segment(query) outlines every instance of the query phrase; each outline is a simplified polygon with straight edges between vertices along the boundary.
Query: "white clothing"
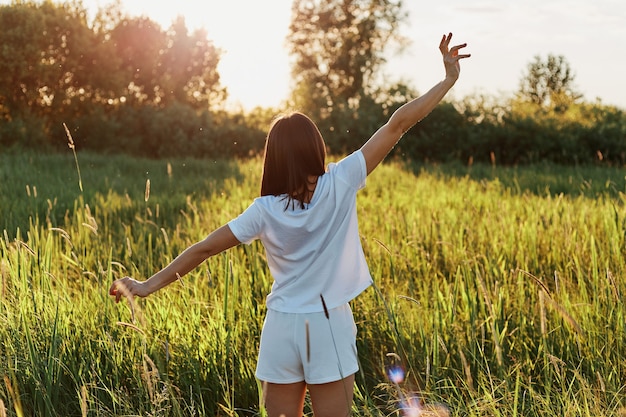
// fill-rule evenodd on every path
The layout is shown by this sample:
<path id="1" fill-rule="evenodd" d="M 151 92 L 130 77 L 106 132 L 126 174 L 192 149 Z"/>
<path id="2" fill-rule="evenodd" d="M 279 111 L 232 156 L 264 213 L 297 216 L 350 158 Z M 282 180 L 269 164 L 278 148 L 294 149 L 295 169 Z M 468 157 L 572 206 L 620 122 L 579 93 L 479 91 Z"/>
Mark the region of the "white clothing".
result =
<path id="1" fill-rule="evenodd" d="M 227 223 L 233 234 L 241 242 L 248 244 L 256 239 L 260 239 L 266 251 L 268 265 L 274 280 L 271 292 L 267 297 L 266 304 L 268 309 L 290 313 L 306 313 L 324 311 L 320 296 L 324 297 L 327 308 L 332 309 L 349 302 L 369 286 L 372 281 L 359 238 L 356 208 L 356 192 L 364 187 L 367 174 L 365 160 L 362 151 L 358 150 L 337 163 L 329 164 L 327 172 L 319 177 L 311 202 L 302 210 L 297 201 L 286 209 L 286 196 L 260 196 L 239 216 Z"/>
<path id="2" fill-rule="evenodd" d="M 325 312 L 303 313 L 285 313 L 268 309 L 262 331 L 257 365 L 255 375 L 261 381 L 279 384 L 294 383 L 304 381 L 308 384 L 322 384 L 340 380 L 357 372 L 359 368 L 356 340 L 357 330 L 349 303 L 331 310 L 327 319 Z"/>

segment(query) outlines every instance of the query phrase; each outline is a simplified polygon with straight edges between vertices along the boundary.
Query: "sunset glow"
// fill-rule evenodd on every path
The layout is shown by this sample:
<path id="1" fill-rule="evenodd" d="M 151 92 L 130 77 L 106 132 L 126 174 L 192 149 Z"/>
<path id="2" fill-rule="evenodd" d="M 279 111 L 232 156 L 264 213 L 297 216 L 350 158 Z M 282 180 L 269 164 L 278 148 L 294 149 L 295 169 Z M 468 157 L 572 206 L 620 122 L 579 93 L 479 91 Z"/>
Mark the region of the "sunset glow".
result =
<path id="1" fill-rule="evenodd" d="M 286 50 L 284 45 L 291 14 L 291 0 L 273 0 L 270 7 L 268 3 L 249 0 L 214 1 L 180 0 L 173 2 L 155 2 L 147 0 L 122 0 L 122 6 L 130 16 L 146 16 L 160 24 L 166 30 L 177 16 L 183 16 L 190 31 L 201 28 L 206 29 L 209 39 L 223 52 L 218 69 L 222 84 L 227 87 L 230 105 L 251 108 L 255 106 L 278 106 L 288 93 L 290 76 Z M 111 3 L 106 0 L 86 0 L 82 3 L 94 10 Z"/>
<path id="2" fill-rule="evenodd" d="M 454 99 L 473 94 L 510 95 L 516 91 L 528 65 L 536 55 L 563 55 L 575 73 L 575 85 L 587 101 L 601 99 L 604 104 L 614 104 L 626 109 L 626 79 L 616 74 L 626 63 L 620 42 L 626 38 L 626 2 L 614 0 L 556 0 L 552 1 L 532 0 L 521 2 L 490 0 L 468 3 L 462 0 L 434 2 L 425 7 L 423 2 L 403 2 L 410 16 L 402 28 L 402 33 L 411 43 L 401 55 L 388 50 L 388 64 L 384 69 L 384 78 L 389 81 L 405 81 L 422 93 L 443 75 L 437 44 L 442 34 L 452 30 L 455 40 L 468 43 L 467 51 L 472 53 L 472 60 L 464 63 L 460 79 L 450 95 Z M 291 0 L 274 0 L 267 2 L 252 0 L 209 1 L 191 0 L 178 0 L 174 2 L 156 2 L 148 0 L 120 0 L 124 11 L 132 16 L 146 15 L 166 29 L 177 16 L 183 16 L 189 29 L 206 28 L 209 39 L 224 52 L 219 67 L 222 83 L 229 90 L 229 104 L 251 108 L 255 106 L 278 106 L 286 97 L 290 88 L 290 72 L 289 57 L 285 42 L 291 17 Z M 112 0 L 82 0 L 90 12 L 109 4 Z M 0 0 L 0 4 L 9 4 L 11 0 Z"/>

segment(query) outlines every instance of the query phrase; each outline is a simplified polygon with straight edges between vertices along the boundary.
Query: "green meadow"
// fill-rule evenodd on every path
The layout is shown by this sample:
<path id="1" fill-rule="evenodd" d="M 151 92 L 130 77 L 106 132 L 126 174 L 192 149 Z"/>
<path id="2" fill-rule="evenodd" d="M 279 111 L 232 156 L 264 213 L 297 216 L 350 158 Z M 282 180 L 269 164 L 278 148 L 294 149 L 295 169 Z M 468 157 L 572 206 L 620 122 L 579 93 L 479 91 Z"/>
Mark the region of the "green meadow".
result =
<path id="1" fill-rule="evenodd" d="M 626 169 L 606 166 L 566 167 L 546 164 L 523 167 L 449 164 L 413 165 L 390 159 L 368 178 L 368 185 L 358 196 L 361 238 L 375 283 L 351 304 L 359 327 L 358 342 L 360 363 L 353 416 L 399 416 L 399 391 L 386 379 L 385 368 L 391 363 L 400 364 L 407 374 L 399 389 L 419 395 L 426 404 L 446 403 L 452 416 L 626 416 Z M 8 153 L 0 155 L 0 416 L 261 416 L 259 388 L 254 376 L 258 340 L 265 312 L 264 299 L 272 283 L 260 244 L 241 245 L 211 259 L 180 281 L 146 299 L 116 305 L 106 293 L 112 280 L 127 275 L 143 279 L 171 261 L 178 253 L 245 209 L 259 191 L 261 159 L 222 161 L 190 159 L 153 160 L 83 153 L 68 154 Z"/>

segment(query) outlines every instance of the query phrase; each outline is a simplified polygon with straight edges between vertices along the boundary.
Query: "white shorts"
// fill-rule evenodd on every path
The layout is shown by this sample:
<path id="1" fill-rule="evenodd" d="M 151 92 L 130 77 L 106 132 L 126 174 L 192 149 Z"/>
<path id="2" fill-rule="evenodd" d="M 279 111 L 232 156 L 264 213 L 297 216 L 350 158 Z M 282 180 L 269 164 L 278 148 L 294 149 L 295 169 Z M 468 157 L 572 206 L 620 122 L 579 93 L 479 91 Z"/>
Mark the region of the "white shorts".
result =
<path id="1" fill-rule="evenodd" d="M 255 377 L 262 381 L 279 384 L 294 383 L 304 381 L 308 384 L 321 384 L 340 380 L 357 372 L 359 368 L 356 346 L 356 327 L 350 306 L 346 304 L 329 311 L 329 319 L 324 312 L 314 313 L 284 313 L 268 309 L 261 335 L 260 348 Z"/>

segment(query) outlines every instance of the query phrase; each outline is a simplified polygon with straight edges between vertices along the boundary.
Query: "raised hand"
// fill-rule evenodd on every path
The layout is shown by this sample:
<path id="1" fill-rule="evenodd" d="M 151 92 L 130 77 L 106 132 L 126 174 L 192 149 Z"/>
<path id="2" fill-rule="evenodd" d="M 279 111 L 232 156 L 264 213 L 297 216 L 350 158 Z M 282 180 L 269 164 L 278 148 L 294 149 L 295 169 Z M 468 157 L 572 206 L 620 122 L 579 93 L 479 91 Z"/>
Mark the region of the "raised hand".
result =
<path id="1" fill-rule="evenodd" d="M 439 47 L 441 53 L 442 53 L 444 65 L 446 73 L 446 78 L 456 81 L 458 79 L 460 72 L 460 67 L 459 60 L 470 57 L 470 54 L 459 54 L 459 50 L 460 50 L 468 45 L 466 43 L 449 47 L 452 36 L 452 32 L 447 35 L 443 35 Z"/>

